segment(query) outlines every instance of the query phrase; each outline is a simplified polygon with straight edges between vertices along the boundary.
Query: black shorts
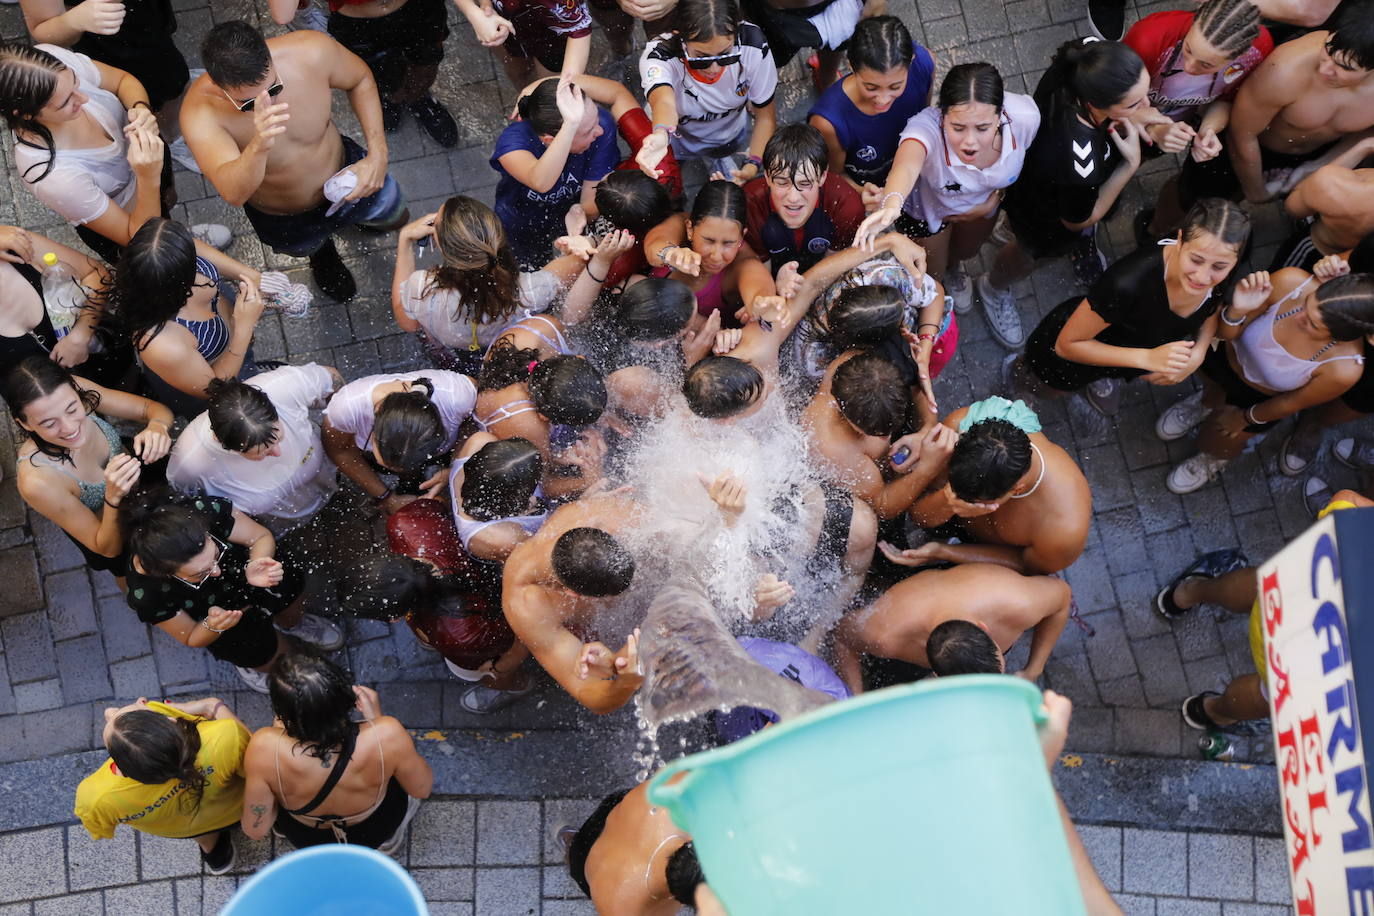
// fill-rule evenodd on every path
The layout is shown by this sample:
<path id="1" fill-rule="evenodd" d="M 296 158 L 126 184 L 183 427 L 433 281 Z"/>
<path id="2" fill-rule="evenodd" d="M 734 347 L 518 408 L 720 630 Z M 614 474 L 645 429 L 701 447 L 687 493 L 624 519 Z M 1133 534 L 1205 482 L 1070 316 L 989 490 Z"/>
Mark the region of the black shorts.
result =
<path id="1" fill-rule="evenodd" d="M 409 797 L 393 776 L 388 785 L 382 803 L 372 814 L 359 823 L 342 827 L 349 844 L 376 849 L 393 836 L 404 820 L 409 804 Z M 337 843 L 337 839 L 333 831 L 327 827 L 317 828 L 308 826 L 279 808 L 274 825 L 275 830 L 298 848 Z"/>
<path id="2" fill-rule="evenodd" d="M 277 633 L 272 619 L 291 605 L 300 597 L 306 586 L 305 563 L 289 543 L 281 543 L 277 550 L 277 559 L 281 561 L 283 569 L 283 580 L 272 589 L 253 589 L 254 604 L 246 609 L 238 622 L 206 647 L 213 657 L 240 667 L 257 668 L 267 664 L 277 652 Z"/>
<path id="3" fill-rule="evenodd" d="M 1181 203 L 1185 210 L 1202 197 L 1216 197 L 1235 199 L 1241 195 L 1241 186 L 1228 153 L 1224 151 L 1220 155 L 1200 163 L 1189 157 L 1185 158 L 1179 175 L 1178 188 Z M 1304 153 L 1284 153 L 1271 151 L 1261 146 L 1261 172 L 1295 168 L 1327 153 L 1338 141 L 1333 141 L 1314 150 Z"/>
<path id="4" fill-rule="evenodd" d="M 818 29 L 808 20 L 836 0 L 824 0 L 812 6 L 801 9 L 779 9 L 762 0 L 744 0 L 743 7 L 747 19 L 759 26 L 767 39 L 776 66 L 780 68 L 787 64 L 802 48 L 821 48 L 824 41 Z"/>
<path id="5" fill-rule="evenodd" d="M 189 81 L 189 65 L 171 37 L 177 28 L 174 11 L 169 0 L 141 0 L 126 5 L 126 16 L 119 32 L 108 37 L 85 32 L 71 49 L 111 66 L 126 71 L 139 80 L 149 96 L 150 107 L 155 111 L 182 94 Z"/>
<path id="6" fill-rule="evenodd" d="M 1043 214 L 1034 215 L 1027 209 L 1014 207 L 1010 195 L 1005 206 L 1009 225 L 1017 241 L 1028 255 L 1035 260 L 1067 255 L 1083 238 L 1083 233 L 1070 230 L 1051 212 L 1049 221 L 1043 218 Z"/>
<path id="7" fill-rule="evenodd" d="M 1248 384 L 1230 365 L 1227 355 L 1227 346 L 1223 345 L 1215 349 L 1210 349 L 1201 366 L 1202 373 L 1222 390 L 1226 404 L 1244 410 L 1269 400 L 1274 395 L 1257 390 Z M 1245 426 L 1245 431 L 1253 433 L 1264 432 L 1276 425 L 1278 421 L 1272 421 L 1267 423 L 1253 424 Z"/>
<path id="8" fill-rule="evenodd" d="M 383 95 L 394 93 L 400 88 L 411 65 L 437 65 L 443 60 L 443 43 L 448 36 L 447 7 L 443 0 L 409 0 L 399 10 L 373 19 L 349 17 L 337 11 L 331 14 L 328 21 L 328 30 L 333 37 L 368 63 L 374 74 L 380 91 Z"/>

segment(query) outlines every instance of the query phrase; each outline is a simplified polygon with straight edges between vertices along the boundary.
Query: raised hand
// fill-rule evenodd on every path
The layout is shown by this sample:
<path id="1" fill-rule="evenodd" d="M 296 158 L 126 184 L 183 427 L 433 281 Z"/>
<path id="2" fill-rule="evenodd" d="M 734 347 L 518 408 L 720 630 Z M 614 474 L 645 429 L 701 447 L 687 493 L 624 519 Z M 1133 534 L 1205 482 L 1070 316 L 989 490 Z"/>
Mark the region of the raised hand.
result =
<path id="1" fill-rule="evenodd" d="M 1270 274 L 1266 271 L 1256 271 L 1245 277 L 1236 285 L 1230 302 L 1226 309 L 1233 314 L 1248 316 L 1263 310 L 1273 292 L 1273 286 Z"/>
<path id="2" fill-rule="evenodd" d="M 244 567 L 245 579 L 250 585 L 261 588 L 273 588 L 282 581 L 284 571 L 281 563 L 273 557 L 260 557 L 252 560 Z"/>
<path id="3" fill-rule="evenodd" d="M 0 225 L 0 260 L 16 263 L 32 263 L 34 258 L 33 245 L 30 233 L 21 227 L 6 225 Z"/>
<path id="4" fill-rule="evenodd" d="M 167 428 L 161 421 L 153 420 L 135 436 L 133 442 L 133 452 L 144 463 L 156 462 L 166 455 L 170 451 L 172 440 Z"/>
<path id="5" fill-rule="evenodd" d="M 1153 373 L 1160 373 L 1167 376 L 1174 375 L 1186 369 L 1192 359 L 1194 340 L 1181 340 L 1162 345 L 1146 351 L 1144 368 Z"/>
<path id="6" fill-rule="evenodd" d="M 119 32 L 126 15 L 125 5 L 119 0 L 87 0 L 66 12 L 67 22 L 73 27 L 92 34 L 110 36 Z"/>
<path id="7" fill-rule="evenodd" d="M 939 550 L 943 545 L 939 542 L 929 542 L 918 547 L 899 550 L 893 545 L 884 541 L 878 541 L 878 548 L 888 560 L 897 565 L 912 567 L 927 565 L 939 561 Z"/>
<path id="8" fill-rule="evenodd" d="M 1194 162 L 1203 162 L 1216 158 L 1223 150 L 1222 142 L 1214 130 L 1207 126 L 1198 131 L 1192 143 L 1190 154 Z"/>
<path id="9" fill-rule="evenodd" d="M 686 365 L 690 367 L 710 353 L 715 343 L 716 335 L 720 332 L 721 314 L 719 310 L 715 310 L 706 319 L 702 326 L 694 332 L 689 332 L 683 339 L 683 349 Z"/>
<path id="10" fill-rule="evenodd" d="M 789 261 L 780 268 L 775 279 L 775 287 L 779 296 L 788 300 L 795 298 L 803 285 L 803 278 L 797 261 Z"/>
<path id="11" fill-rule="evenodd" d="M 644 139 L 638 152 L 635 157 L 635 163 L 645 174 L 656 180 L 662 177 L 663 172 L 657 168 L 666 155 L 670 145 L 670 139 L 667 134 L 661 131 L 654 131 Z"/>
<path id="12" fill-rule="evenodd" d="M 274 145 L 276 138 L 285 132 L 290 117 L 288 102 L 273 103 L 265 88 L 256 98 L 253 113 L 255 136 L 254 140 L 262 150 L 270 150 Z"/>
<path id="13" fill-rule="evenodd" d="M 666 250 L 663 254 L 664 264 L 679 272 L 694 276 L 699 276 L 701 259 L 700 254 L 689 247 L 676 246 Z"/>
<path id="14" fill-rule="evenodd" d="M 480 44 L 486 47 L 496 47 L 501 45 L 514 33 L 513 24 L 508 20 L 496 13 L 492 7 L 485 7 L 480 10 L 481 14 L 472 24 L 475 34 Z"/>
<path id="15" fill-rule="evenodd" d="M 730 471 L 723 471 L 713 479 L 699 473 L 698 478 L 712 502 L 716 504 L 725 516 L 727 523 L 732 525 L 744 511 L 747 494 L 747 489 L 743 481 Z"/>
<path id="16" fill-rule="evenodd" d="M 874 252 L 876 239 L 894 222 L 901 212 L 901 201 L 889 205 L 880 207 L 872 212 L 863 220 L 855 234 L 854 245 L 864 251 Z"/>
<path id="17" fill-rule="evenodd" d="M 218 631 L 232 628 L 242 619 L 243 610 L 227 610 L 218 606 L 212 606 L 204 619 L 206 627 Z"/>
<path id="18" fill-rule="evenodd" d="M 585 102 L 582 89 L 565 76 L 559 82 L 555 95 L 556 106 L 562 119 L 563 129 L 570 129 L 575 131 L 579 128 L 585 113 Z"/>
<path id="19" fill-rule="evenodd" d="M 130 454 L 119 454 L 110 458 L 104 470 L 105 493 L 104 498 L 111 506 L 118 507 L 124 498 L 135 486 L 141 474 L 142 464 Z"/>

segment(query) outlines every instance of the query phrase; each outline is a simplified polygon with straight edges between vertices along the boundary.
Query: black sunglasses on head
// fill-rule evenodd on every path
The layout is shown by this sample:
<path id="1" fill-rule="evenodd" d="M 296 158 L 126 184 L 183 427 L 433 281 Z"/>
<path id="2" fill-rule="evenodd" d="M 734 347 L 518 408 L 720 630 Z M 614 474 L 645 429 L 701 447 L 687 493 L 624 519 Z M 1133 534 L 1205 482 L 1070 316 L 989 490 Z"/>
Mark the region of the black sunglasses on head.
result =
<path id="1" fill-rule="evenodd" d="M 224 93 L 239 112 L 244 113 L 251 112 L 255 109 L 256 97 L 251 98 L 241 102 Z M 270 98 L 274 98 L 280 94 L 284 87 L 282 83 L 279 81 L 266 90 Z"/>

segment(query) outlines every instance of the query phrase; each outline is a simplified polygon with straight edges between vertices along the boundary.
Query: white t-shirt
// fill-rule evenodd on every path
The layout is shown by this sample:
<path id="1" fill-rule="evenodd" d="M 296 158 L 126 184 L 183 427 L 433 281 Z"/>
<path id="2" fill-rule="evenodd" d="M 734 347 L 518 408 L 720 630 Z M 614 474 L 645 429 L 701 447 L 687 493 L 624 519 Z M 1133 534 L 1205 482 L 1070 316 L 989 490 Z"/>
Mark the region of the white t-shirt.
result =
<path id="1" fill-rule="evenodd" d="M 430 285 L 429 271 L 416 269 L 404 283 L 401 291 L 403 312 L 421 325 L 429 337 L 454 350 L 471 349 L 475 335 L 478 350 L 486 350 L 505 327 L 525 313 L 540 313 L 548 310 L 563 289 L 556 275 L 546 270 L 519 273 L 517 279 L 517 299 L 524 312 L 518 311 L 500 322 L 480 324 L 467 315 L 460 294 L 455 290 L 436 290 L 427 296 L 423 292 Z"/>
<path id="2" fill-rule="evenodd" d="M 102 216 L 113 202 L 123 208 L 134 198 L 137 186 L 132 169 L 126 158 L 127 140 L 123 130 L 128 118 L 123 105 L 115 95 L 101 88 L 99 72 L 90 57 L 55 45 L 39 44 L 37 48 L 46 51 L 63 63 L 76 76 L 79 90 L 90 98 L 82 109 L 91 115 L 112 140 L 105 145 L 84 149 L 57 149 L 53 155 L 53 168 L 40 180 L 36 180 L 43 172 L 50 153 L 15 141 L 14 156 L 18 174 L 36 197 L 51 209 L 74 225 L 85 224 Z"/>
<path id="3" fill-rule="evenodd" d="M 665 85 L 673 87 L 677 107 L 679 136 L 674 140 L 674 148 L 687 156 L 696 157 L 711 149 L 733 143 L 747 125 L 746 101 L 760 107 L 773 100 L 778 80 L 777 69 L 763 32 L 754 24 L 743 21 L 736 36 L 736 48 L 741 60 L 728 66 L 714 83 L 706 84 L 692 77 L 677 51 L 679 44 L 675 36 L 666 33 L 649 41 L 640 59 L 640 74 L 646 97 L 656 87 Z"/>
<path id="4" fill-rule="evenodd" d="M 452 371 L 432 369 L 405 373 L 372 375 L 349 383 L 334 394 L 325 411 L 325 417 L 334 428 L 353 435 L 356 447 L 368 453 L 375 417 L 373 390 L 378 386 L 397 381 L 415 382 L 427 378 L 434 386 L 433 401 L 439 411 L 446 435 L 444 449 L 449 450 L 455 445 L 460 424 L 473 412 L 477 396 L 475 385 L 466 375 Z"/>
<path id="5" fill-rule="evenodd" d="M 213 435 L 208 414 L 203 412 L 188 424 L 173 446 L 167 472 L 168 481 L 181 490 L 226 498 L 249 515 L 304 521 L 320 510 L 337 487 L 337 469 L 324 453 L 318 426 L 310 418 L 310 410 L 325 405 L 334 383 L 326 368 L 313 363 L 300 366 L 285 366 L 251 377 L 245 381 L 265 392 L 279 416 L 281 455 L 256 461 L 223 447 Z"/>
<path id="6" fill-rule="evenodd" d="M 1007 92 L 1003 101 L 1002 146 L 1000 158 L 985 170 L 963 163 L 956 153 L 949 149 L 942 131 L 942 115 L 938 106 L 927 107 L 912 117 L 900 136 L 902 142 L 913 138 L 925 147 L 927 155 L 916 185 L 904 204 L 904 211 L 914 218 L 924 220 L 932 233 L 938 231 L 948 216 L 967 212 L 983 202 L 993 191 L 1011 186 L 1020 174 L 1027 151 L 1039 127 L 1040 112 L 1031 96 Z"/>

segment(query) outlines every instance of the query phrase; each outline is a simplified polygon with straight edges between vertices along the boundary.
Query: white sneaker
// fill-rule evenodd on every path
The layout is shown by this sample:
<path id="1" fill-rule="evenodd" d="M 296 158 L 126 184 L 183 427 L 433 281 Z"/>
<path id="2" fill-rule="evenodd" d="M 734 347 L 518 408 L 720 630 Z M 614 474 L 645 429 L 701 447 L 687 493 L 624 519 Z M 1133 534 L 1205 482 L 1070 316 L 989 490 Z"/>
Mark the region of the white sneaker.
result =
<path id="1" fill-rule="evenodd" d="M 235 666 L 237 673 L 249 689 L 262 694 L 269 694 L 266 672 L 253 669 Z"/>
<path id="2" fill-rule="evenodd" d="M 1174 468 L 1167 477 L 1166 486 L 1172 492 L 1179 495 L 1184 495 L 1198 490 L 1214 479 L 1228 463 L 1227 459 L 1214 458 L 1203 453 L 1199 452 Z"/>
<path id="3" fill-rule="evenodd" d="M 1155 430 L 1158 438 L 1164 441 L 1172 441 L 1182 438 L 1202 422 L 1209 410 L 1203 404 L 1203 392 L 1200 390 L 1169 407 L 1157 420 Z"/>
<path id="4" fill-rule="evenodd" d="M 311 3 L 307 3 L 305 7 L 297 10 L 291 22 L 287 24 L 286 28 L 291 31 L 300 30 L 314 30 L 328 33 L 328 17 L 318 8 Z"/>
<path id="5" fill-rule="evenodd" d="M 967 274 L 964 270 L 962 264 L 954 264 L 947 270 L 943 284 L 948 298 L 952 303 L 953 310 L 957 314 L 966 314 L 972 309 L 972 287 Z"/>
<path id="6" fill-rule="evenodd" d="M 226 225 L 209 223 L 195 224 L 190 227 L 194 239 L 214 248 L 222 250 L 228 246 L 233 239 L 232 231 Z"/>
<path id="7" fill-rule="evenodd" d="M 203 173 L 197 161 L 188 146 L 184 136 L 178 136 L 168 147 L 172 159 L 186 169 L 198 174 Z"/>
<path id="8" fill-rule="evenodd" d="M 986 275 L 979 277 L 976 284 L 977 293 L 993 336 L 1007 349 L 1019 349 L 1024 341 L 1024 331 L 1020 315 L 1017 310 L 1014 296 L 1010 290 L 999 290 L 992 286 Z"/>
<path id="9" fill-rule="evenodd" d="M 317 646 L 327 651 L 332 651 L 341 647 L 344 643 L 343 633 L 336 625 L 322 617 L 308 613 L 303 615 L 299 623 L 290 629 L 278 627 L 281 632 Z"/>

